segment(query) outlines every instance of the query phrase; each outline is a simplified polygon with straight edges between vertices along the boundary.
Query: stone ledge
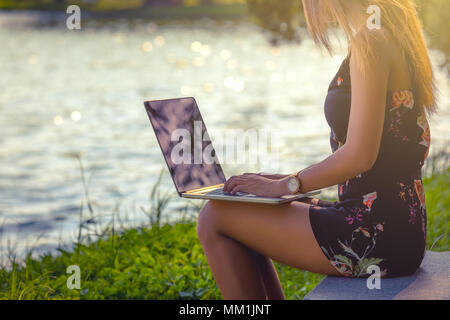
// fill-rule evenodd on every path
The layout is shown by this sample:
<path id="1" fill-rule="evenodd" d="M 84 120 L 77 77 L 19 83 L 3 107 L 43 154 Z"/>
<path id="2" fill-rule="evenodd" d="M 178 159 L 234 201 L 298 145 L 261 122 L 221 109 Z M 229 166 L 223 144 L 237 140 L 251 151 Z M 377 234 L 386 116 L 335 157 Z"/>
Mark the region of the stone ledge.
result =
<path id="1" fill-rule="evenodd" d="M 381 289 L 368 290 L 366 283 L 367 279 L 359 279 L 327 276 L 315 289 L 305 296 L 304 300 L 391 300 L 395 299 L 406 300 L 450 300 L 450 252 L 435 252 L 427 251 L 421 266 L 414 275 L 406 277 L 381 279 Z"/>

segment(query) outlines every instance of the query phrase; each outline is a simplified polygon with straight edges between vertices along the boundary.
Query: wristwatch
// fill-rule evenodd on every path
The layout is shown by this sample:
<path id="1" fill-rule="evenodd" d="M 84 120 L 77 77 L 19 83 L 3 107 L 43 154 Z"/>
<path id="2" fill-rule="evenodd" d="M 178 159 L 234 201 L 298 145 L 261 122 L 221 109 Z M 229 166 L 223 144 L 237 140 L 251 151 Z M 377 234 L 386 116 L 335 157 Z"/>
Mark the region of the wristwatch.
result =
<path id="1" fill-rule="evenodd" d="M 301 182 L 298 176 L 298 174 L 292 174 L 287 181 L 287 187 L 291 195 L 299 193 L 301 188 Z"/>

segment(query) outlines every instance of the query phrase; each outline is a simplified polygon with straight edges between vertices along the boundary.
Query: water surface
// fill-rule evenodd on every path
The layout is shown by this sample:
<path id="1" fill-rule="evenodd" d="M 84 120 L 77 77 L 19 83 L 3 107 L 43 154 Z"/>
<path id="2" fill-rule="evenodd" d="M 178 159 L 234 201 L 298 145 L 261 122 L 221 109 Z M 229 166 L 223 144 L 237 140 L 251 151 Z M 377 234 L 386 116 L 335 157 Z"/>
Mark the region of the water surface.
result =
<path id="1" fill-rule="evenodd" d="M 323 114 L 323 103 L 328 85 L 344 57 L 343 51 L 333 58 L 321 54 L 308 39 L 300 45 L 285 45 L 275 48 L 271 46 L 260 29 L 248 23 L 217 23 L 207 20 L 192 24 L 173 23 L 161 25 L 139 21 L 130 25 L 125 20 L 99 24 L 84 24 L 82 31 L 69 31 L 62 26 L 46 27 L 29 25 L 26 14 L 23 19 L 12 19 L 10 14 L 0 14 L 0 86 L 0 231 L 4 253 L 9 239 L 19 249 L 36 244 L 43 250 L 61 242 L 74 240 L 84 193 L 79 164 L 74 155 L 81 154 L 89 187 L 89 196 L 97 213 L 109 220 L 116 205 L 123 219 L 137 222 L 148 221 L 139 208 L 148 205 L 148 194 L 165 164 L 143 107 L 143 101 L 184 96 L 195 96 L 211 135 L 225 129 L 265 129 L 279 132 L 278 146 L 281 172 L 292 172 L 325 158 L 330 152 L 328 136 L 330 132 Z M 439 150 L 448 144 L 450 109 L 448 76 L 440 70 L 435 70 L 441 92 L 440 113 L 432 119 L 432 151 Z M 227 175 L 248 171 L 259 171 L 262 166 L 238 164 L 223 166 Z M 161 188 L 176 196 L 170 177 L 166 174 Z M 432 57 L 435 64 L 440 62 L 441 54 L 434 50 Z M 172 208 L 186 205 L 184 200 L 172 202 Z M 90 213 L 84 208 L 85 219 Z"/>

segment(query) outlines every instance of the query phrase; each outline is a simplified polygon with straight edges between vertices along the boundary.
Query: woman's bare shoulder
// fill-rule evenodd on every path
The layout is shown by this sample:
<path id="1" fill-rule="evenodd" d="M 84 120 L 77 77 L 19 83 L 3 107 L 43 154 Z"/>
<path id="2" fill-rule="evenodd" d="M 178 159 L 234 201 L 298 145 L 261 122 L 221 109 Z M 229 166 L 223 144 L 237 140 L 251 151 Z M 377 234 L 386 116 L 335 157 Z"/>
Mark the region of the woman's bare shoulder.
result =
<path id="1" fill-rule="evenodd" d="M 395 58 L 395 54 L 397 46 L 390 32 L 383 29 L 373 29 L 363 28 L 362 30 L 355 34 L 353 39 L 351 41 L 351 56 L 355 61 L 362 60 L 358 62 L 369 68 L 373 61 L 376 64 L 391 65 Z"/>

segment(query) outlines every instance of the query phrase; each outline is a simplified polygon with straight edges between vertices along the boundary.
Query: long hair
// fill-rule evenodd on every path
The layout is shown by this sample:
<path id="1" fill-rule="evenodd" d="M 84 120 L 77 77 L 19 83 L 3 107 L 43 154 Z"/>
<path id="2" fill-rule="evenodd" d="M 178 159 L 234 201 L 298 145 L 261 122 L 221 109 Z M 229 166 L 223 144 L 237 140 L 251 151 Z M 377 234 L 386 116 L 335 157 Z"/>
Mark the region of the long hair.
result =
<path id="1" fill-rule="evenodd" d="M 314 40 L 318 45 L 323 47 L 332 55 L 332 45 L 329 36 L 333 26 L 339 26 L 345 33 L 350 43 L 351 51 L 356 53 L 362 72 L 370 67 L 370 63 L 377 55 L 373 37 L 383 37 L 383 30 L 388 32 L 403 51 L 403 54 L 409 65 L 410 75 L 417 105 L 430 114 L 436 111 L 435 81 L 422 26 L 417 13 L 416 7 L 412 0 L 303 0 L 304 8 L 308 29 Z M 380 7 L 382 32 L 358 32 L 369 17 L 366 11 L 371 4 Z"/>

